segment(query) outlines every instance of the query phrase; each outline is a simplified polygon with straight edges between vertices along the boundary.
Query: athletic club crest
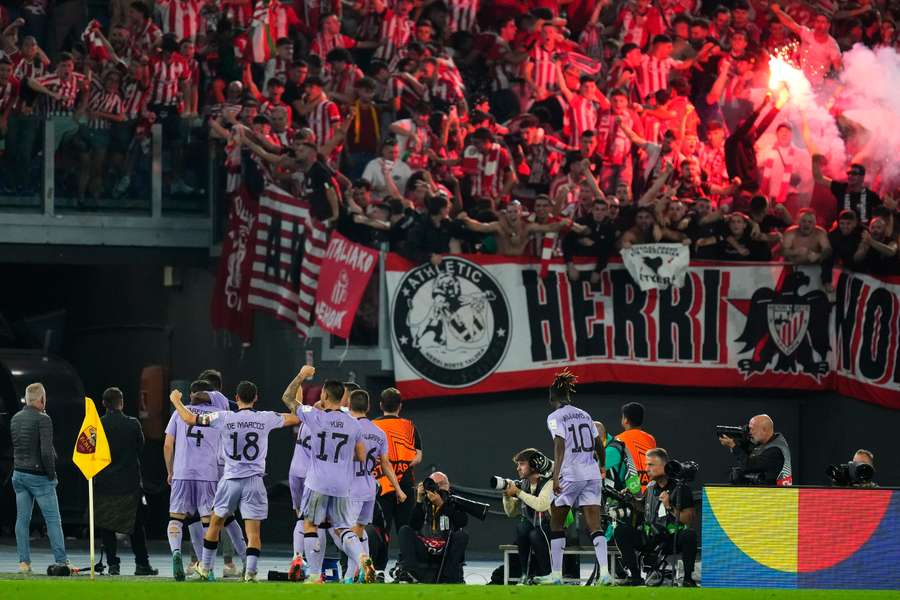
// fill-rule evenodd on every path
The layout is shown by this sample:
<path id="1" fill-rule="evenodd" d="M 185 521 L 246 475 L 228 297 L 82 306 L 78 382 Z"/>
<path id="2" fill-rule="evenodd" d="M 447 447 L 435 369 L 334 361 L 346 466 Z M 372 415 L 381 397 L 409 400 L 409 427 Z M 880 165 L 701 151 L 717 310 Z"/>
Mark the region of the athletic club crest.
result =
<path id="1" fill-rule="evenodd" d="M 89 426 L 79 434 L 76 444 L 76 452 L 84 454 L 93 454 L 96 452 L 97 436 L 97 431 L 95 426 Z"/>
<path id="2" fill-rule="evenodd" d="M 397 289 L 392 317 L 394 342 L 408 365 L 426 380 L 447 387 L 464 387 L 480 381 L 495 370 L 505 355 L 510 337 L 510 320 L 508 303 L 499 285 L 488 272 L 472 262 L 456 257 L 446 257 L 438 268 L 428 263 L 406 273 Z"/>
<path id="3" fill-rule="evenodd" d="M 779 289 L 763 288 L 756 290 L 751 298 L 745 328 L 736 341 L 744 343 L 740 353 L 752 353 L 750 358 L 738 360 L 738 368 L 747 376 L 768 371 L 791 373 L 804 373 L 818 379 L 830 372 L 827 357 L 831 349 L 829 337 L 829 314 L 831 306 L 824 292 L 816 288 L 801 294 L 800 289 L 810 286 L 810 277 L 803 272 L 795 269 L 787 275 Z"/>

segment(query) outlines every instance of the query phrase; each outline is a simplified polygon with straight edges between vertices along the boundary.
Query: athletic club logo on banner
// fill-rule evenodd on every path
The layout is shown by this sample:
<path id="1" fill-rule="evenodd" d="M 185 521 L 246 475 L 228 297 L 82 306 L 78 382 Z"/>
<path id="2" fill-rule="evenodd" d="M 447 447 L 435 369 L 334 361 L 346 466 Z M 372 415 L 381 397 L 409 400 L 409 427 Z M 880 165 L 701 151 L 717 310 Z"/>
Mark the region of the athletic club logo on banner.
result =
<path id="1" fill-rule="evenodd" d="M 825 376 L 830 370 L 828 355 L 831 349 L 830 337 L 827 325 L 831 306 L 823 291 L 811 288 L 810 276 L 798 269 L 784 276 L 780 286 L 775 289 L 764 287 L 755 291 L 750 300 L 746 324 L 742 333 L 736 341 L 745 343 L 741 353 L 752 351 L 752 356 L 738 361 L 738 367 L 747 376 L 768 371 L 783 372 L 799 372 L 818 379 Z"/>
<path id="2" fill-rule="evenodd" d="M 422 377 L 442 386 L 456 388 L 477 383 L 495 371 L 506 354 L 511 336 L 509 303 L 497 281 L 484 269 L 475 263 L 456 257 L 445 257 L 439 267 L 424 264 L 406 273 L 395 290 L 392 315 L 394 345 L 405 362 Z"/>

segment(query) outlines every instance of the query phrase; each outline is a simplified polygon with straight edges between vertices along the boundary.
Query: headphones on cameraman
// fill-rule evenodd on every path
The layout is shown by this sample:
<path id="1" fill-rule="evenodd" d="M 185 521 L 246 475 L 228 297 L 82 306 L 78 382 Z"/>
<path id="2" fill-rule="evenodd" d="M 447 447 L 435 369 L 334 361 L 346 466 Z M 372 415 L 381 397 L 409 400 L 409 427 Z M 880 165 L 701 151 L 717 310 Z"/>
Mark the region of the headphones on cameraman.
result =
<path id="1" fill-rule="evenodd" d="M 542 474 L 547 473 L 552 467 L 552 461 L 544 454 L 537 450 L 533 450 L 528 460 L 529 467 L 535 472 Z"/>

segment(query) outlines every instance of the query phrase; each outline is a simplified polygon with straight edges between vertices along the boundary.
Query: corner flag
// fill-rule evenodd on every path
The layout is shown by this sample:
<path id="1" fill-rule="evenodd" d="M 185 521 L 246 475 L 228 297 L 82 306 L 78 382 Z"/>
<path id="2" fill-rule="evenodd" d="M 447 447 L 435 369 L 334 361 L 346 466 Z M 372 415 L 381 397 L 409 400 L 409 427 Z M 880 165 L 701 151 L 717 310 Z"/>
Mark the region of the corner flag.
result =
<path id="1" fill-rule="evenodd" d="M 73 453 L 73 461 L 87 479 L 91 479 L 99 472 L 111 463 L 111 455 L 108 441 L 93 400 L 85 397 L 85 408 L 86 414 L 78 435 Z"/>

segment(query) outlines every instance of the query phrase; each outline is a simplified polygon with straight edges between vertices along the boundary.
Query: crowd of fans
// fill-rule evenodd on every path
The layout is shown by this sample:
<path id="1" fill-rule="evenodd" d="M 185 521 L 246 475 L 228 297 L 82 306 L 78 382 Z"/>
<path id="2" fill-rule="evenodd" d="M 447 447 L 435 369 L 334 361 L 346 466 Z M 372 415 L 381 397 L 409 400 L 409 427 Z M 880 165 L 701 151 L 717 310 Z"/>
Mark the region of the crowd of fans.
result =
<path id="1" fill-rule="evenodd" d="M 158 0 L 149 3 L 112 0 L 106 15 L 88 15 L 84 0 L 7 2 L 0 13 L 0 133 L 5 139 L 3 186 L 8 193 L 32 187 L 38 135 L 43 119 L 53 120 L 58 159 L 78 164 L 77 195 L 89 199 L 129 192 L 140 156 L 147 154 L 151 125 L 159 123 L 168 158 L 163 174 L 164 194 L 187 193 L 199 184 L 184 172 L 211 152 L 222 162 L 224 197 L 258 196 L 269 180 L 310 201 L 316 217 L 357 242 L 396 250 L 416 261 L 438 264 L 446 253 L 471 252 L 566 257 L 569 276 L 596 279 L 612 254 L 631 245 L 661 241 L 686 244 L 695 258 L 746 261 L 785 260 L 799 264 L 838 264 L 879 275 L 900 273 L 897 200 L 860 164 L 850 164 L 844 181 L 827 179 L 822 158 L 805 139 L 803 125 L 779 116 L 791 90 L 769 87 L 769 57 L 776 55 L 795 61 L 815 89 L 824 89 L 841 69 L 841 53 L 857 42 L 871 47 L 900 46 L 894 22 L 897 5 L 881 0 L 785 2 L 734 0 L 718 6 L 691 0 L 433 0 Z M 581 255 L 596 261 L 596 271 L 584 274 L 571 265 Z M 802 167 L 813 174 L 809 190 L 799 180 Z M 183 141 L 203 139 L 201 151 Z"/>

